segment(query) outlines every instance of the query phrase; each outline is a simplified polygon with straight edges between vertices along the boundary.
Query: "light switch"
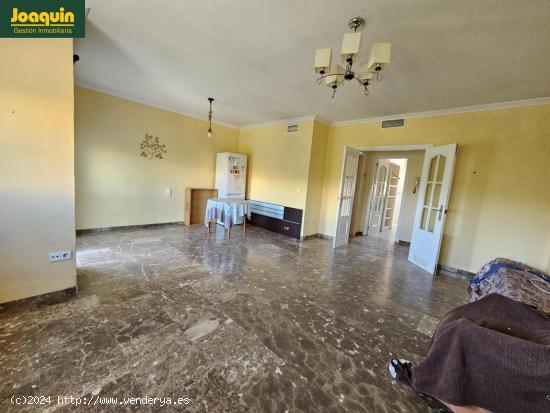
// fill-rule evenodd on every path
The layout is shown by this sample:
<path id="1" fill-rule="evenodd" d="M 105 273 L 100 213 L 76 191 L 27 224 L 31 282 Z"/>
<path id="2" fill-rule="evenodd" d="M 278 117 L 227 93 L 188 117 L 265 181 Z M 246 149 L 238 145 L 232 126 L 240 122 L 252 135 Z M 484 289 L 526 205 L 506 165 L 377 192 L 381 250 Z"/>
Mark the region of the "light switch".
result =
<path id="1" fill-rule="evenodd" d="M 71 260 L 72 258 L 72 252 L 73 251 L 69 250 L 68 251 L 50 252 L 48 255 L 48 261 L 50 262 L 54 262 L 67 260 Z"/>
<path id="2" fill-rule="evenodd" d="M 172 189 L 170 188 L 166 188 L 165 191 L 165 196 L 168 198 L 172 197 Z"/>

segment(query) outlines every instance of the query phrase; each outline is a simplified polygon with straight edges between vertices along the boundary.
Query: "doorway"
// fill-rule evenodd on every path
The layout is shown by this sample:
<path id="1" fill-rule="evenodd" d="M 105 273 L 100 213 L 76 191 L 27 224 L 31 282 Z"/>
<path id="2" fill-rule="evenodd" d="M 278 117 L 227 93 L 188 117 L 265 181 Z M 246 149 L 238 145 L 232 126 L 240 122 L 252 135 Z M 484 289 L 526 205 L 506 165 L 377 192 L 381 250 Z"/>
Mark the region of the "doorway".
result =
<path id="1" fill-rule="evenodd" d="M 384 148 L 384 150 L 363 150 L 360 163 L 353 210 L 351 235 L 357 235 L 370 236 L 406 245 L 410 244 L 415 211 L 418 198 L 418 183 L 420 179 L 424 159 L 425 149 L 416 147 L 409 150 L 393 150 Z"/>
<path id="2" fill-rule="evenodd" d="M 406 145 L 398 147 L 353 148 L 345 145 L 340 186 L 333 248 L 346 245 L 350 235 L 372 235 L 373 231 L 381 233 L 394 227 L 394 221 L 397 216 L 397 226 L 393 241 L 410 245 L 408 257 L 409 261 L 431 273 L 436 273 L 444 226 L 447 213 L 457 148 L 457 143 L 439 146 L 427 145 Z M 421 168 L 411 179 L 411 154 L 420 151 L 421 159 Z M 402 169 L 404 173 L 404 185 L 399 204 L 397 193 Z M 405 232 L 403 223 L 405 216 L 410 219 L 409 227 Z M 391 161 L 402 159 L 400 155 L 407 160 L 406 165 Z M 356 231 L 362 216 L 364 216 L 363 224 L 359 224 L 364 231 Z M 365 158 L 370 156 L 376 158 L 374 165 Z M 367 179 L 370 164 L 371 178 Z M 414 198 L 414 202 L 406 202 L 409 198 Z M 394 213 L 397 205 L 400 213 Z M 412 212 L 404 213 L 409 207 Z M 407 236 L 411 241 L 402 240 Z M 382 151 L 390 151 L 383 155 Z M 363 214 L 363 209 L 369 212 Z"/>
<path id="3" fill-rule="evenodd" d="M 375 165 L 374 179 L 372 185 L 366 228 L 366 235 L 367 235 L 391 241 L 395 241 L 397 237 L 397 232 L 403 196 L 403 191 L 407 167 L 407 158 L 379 158 Z"/>

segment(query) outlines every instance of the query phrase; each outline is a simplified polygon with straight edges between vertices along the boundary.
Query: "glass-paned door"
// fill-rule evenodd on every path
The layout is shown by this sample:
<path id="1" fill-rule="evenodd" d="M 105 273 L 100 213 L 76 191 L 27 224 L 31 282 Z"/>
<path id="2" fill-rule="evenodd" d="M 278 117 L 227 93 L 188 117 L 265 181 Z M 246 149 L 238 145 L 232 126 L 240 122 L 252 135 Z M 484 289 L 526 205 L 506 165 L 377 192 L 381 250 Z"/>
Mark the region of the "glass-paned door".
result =
<path id="1" fill-rule="evenodd" d="M 388 184 L 388 175 L 390 166 L 390 162 L 385 159 L 379 159 L 376 165 L 375 177 L 373 184 L 372 196 L 368 232 L 380 232 L 383 227 L 383 220 Z"/>
<path id="2" fill-rule="evenodd" d="M 348 244 L 351 223 L 353 203 L 357 178 L 360 151 L 349 146 L 345 146 L 341 181 L 338 201 L 335 234 L 333 242 L 333 248 Z"/>
<path id="3" fill-rule="evenodd" d="M 455 157 L 457 148 L 456 143 L 427 149 L 425 155 L 420 186 L 418 201 L 409 253 L 409 261 L 432 273 L 436 273 L 448 202 L 451 188 Z"/>

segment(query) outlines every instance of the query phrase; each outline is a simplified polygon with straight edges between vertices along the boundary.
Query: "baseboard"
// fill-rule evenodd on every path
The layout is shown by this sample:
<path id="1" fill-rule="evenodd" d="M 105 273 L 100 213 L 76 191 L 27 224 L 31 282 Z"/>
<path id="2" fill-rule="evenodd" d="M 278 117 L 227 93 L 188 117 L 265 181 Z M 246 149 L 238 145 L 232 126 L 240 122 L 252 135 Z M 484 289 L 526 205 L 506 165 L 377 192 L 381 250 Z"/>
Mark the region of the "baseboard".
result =
<path id="1" fill-rule="evenodd" d="M 32 306 L 36 306 L 51 305 L 71 300 L 77 296 L 77 286 L 65 289 L 51 292 L 30 297 L 6 302 L 0 304 L 0 313 L 10 310 Z"/>
<path id="2" fill-rule="evenodd" d="M 463 278 L 468 279 L 472 278 L 475 274 L 471 272 L 449 266 L 439 264 L 438 267 L 438 273 L 448 276 Z"/>
<path id="3" fill-rule="evenodd" d="M 166 223 L 145 224 L 137 225 L 120 226 L 110 227 L 93 228 L 85 229 L 77 229 L 76 231 L 77 235 L 84 234 L 103 232 L 116 231 L 120 230 L 141 229 L 162 227 L 166 226 L 183 225 L 183 222 L 168 222 Z"/>
<path id="4" fill-rule="evenodd" d="M 318 234 L 320 235 L 320 238 L 328 240 L 333 240 L 334 237 L 329 235 L 322 234 Z"/>
<path id="5" fill-rule="evenodd" d="M 322 235 L 318 233 L 314 234 L 313 234 L 305 236 L 301 236 L 300 239 L 303 240 L 317 239 L 322 238 Z"/>

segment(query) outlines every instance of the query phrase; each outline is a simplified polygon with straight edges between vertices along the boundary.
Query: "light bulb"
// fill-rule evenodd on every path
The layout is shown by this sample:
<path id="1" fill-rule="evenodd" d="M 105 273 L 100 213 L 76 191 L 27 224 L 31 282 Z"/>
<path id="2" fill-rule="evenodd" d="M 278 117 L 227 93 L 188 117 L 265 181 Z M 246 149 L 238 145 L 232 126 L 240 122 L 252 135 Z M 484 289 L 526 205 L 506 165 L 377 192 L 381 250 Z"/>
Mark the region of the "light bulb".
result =
<path id="1" fill-rule="evenodd" d="M 208 138 L 213 138 L 213 134 L 212 130 L 208 130 L 208 135 L 207 133 Z"/>

